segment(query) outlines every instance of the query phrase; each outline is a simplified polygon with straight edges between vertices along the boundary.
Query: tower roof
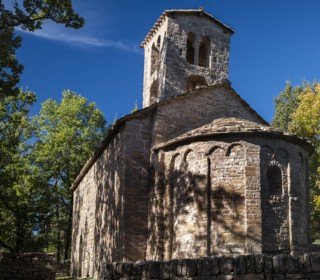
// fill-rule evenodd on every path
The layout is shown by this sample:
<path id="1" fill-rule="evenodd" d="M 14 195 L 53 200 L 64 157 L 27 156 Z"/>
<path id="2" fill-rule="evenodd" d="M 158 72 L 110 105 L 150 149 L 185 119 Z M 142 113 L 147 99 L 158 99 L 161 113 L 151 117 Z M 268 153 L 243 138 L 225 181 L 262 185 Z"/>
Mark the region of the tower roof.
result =
<path id="1" fill-rule="evenodd" d="M 234 32 L 235 31 L 208 13 L 204 11 L 205 10 L 201 8 L 199 9 L 181 9 L 165 10 L 150 30 L 141 44 L 140 46 L 142 49 L 145 45 L 162 24 L 166 16 L 181 15 L 192 15 L 205 17 L 221 27 L 222 28 L 233 35 Z"/>

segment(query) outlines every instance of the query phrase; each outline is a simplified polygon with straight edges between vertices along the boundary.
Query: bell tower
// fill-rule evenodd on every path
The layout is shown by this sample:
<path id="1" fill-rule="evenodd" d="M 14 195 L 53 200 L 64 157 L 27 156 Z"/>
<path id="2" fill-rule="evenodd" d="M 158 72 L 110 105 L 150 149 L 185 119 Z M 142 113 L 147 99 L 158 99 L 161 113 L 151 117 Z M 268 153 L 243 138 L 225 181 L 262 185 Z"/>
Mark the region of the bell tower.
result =
<path id="1" fill-rule="evenodd" d="M 231 28 L 225 25 L 203 10 L 168 10 L 163 13 L 149 32 L 140 46 L 145 49 L 144 72 L 143 101 L 143 107 L 147 107 L 161 100 L 174 97 L 184 92 L 216 83 L 224 78 L 228 78 L 229 62 L 230 37 L 234 32 Z"/>

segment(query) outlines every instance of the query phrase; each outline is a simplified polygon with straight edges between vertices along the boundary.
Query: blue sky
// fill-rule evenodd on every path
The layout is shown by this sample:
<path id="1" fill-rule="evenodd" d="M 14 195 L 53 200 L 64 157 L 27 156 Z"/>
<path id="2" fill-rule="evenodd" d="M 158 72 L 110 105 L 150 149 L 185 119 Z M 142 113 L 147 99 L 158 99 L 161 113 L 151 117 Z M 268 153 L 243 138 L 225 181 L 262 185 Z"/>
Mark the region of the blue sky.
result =
<path id="1" fill-rule="evenodd" d="M 108 121 L 112 122 L 115 116 L 120 117 L 130 112 L 137 100 L 140 108 L 142 101 L 143 53 L 139 46 L 145 35 L 162 12 L 166 9 L 197 8 L 201 7 L 235 30 L 231 43 L 230 79 L 235 90 L 259 113 L 268 121 L 271 121 L 274 109 L 273 104 L 274 97 L 284 88 L 286 81 L 290 80 L 294 84 L 299 84 L 303 79 L 312 81 L 320 77 L 320 1 L 316 0 L 206 0 L 139 0 L 133 1 L 125 0 L 76 0 L 75 9 L 86 18 L 86 26 L 80 30 L 69 30 L 51 23 L 46 24 L 42 30 L 33 34 L 21 33 L 24 39 L 22 47 L 18 53 L 19 59 L 26 66 L 20 85 L 37 93 L 38 101 L 32 112 L 37 113 L 42 102 L 48 98 L 60 99 L 62 90 L 69 89 L 81 94 L 91 101 L 95 101 L 97 105 L 104 113 Z"/>

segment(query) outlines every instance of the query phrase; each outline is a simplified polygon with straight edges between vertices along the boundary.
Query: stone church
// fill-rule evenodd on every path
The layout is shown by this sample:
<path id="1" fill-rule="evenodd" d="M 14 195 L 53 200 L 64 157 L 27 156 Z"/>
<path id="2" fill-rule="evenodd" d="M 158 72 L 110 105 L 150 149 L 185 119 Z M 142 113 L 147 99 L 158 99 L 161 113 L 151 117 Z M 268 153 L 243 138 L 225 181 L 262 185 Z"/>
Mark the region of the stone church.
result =
<path id="1" fill-rule="evenodd" d="M 118 120 L 109 132 L 101 146 L 88 161 L 73 184 L 72 275 L 79 277 L 100 277 L 103 263 L 113 261 L 164 260 L 221 255 L 237 255 L 255 253 L 276 253 L 281 252 L 295 254 L 307 250 L 310 242 L 309 216 L 308 155 L 313 148 L 306 142 L 293 135 L 274 129 L 236 93 L 228 79 L 230 39 L 234 31 L 211 15 L 201 10 L 168 10 L 163 13 L 146 36 L 141 45 L 145 52 L 143 99 L 143 108 Z"/>

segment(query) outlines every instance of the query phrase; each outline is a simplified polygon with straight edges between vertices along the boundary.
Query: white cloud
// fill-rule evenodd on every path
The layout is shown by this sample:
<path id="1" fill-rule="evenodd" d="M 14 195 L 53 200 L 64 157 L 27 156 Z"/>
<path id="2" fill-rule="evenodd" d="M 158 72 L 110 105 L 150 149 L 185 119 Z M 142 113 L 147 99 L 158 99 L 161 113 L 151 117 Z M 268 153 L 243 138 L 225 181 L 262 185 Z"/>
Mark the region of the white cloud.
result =
<path id="1" fill-rule="evenodd" d="M 58 28 L 59 29 L 53 28 L 49 25 L 44 27 L 44 29 L 38 30 L 31 32 L 23 30 L 19 28 L 18 30 L 19 32 L 45 39 L 59 42 L 77 47 L 109 47 L 129 52 L 137 53 L 141 54 L 142 53 L 137 44 L 131 42 L 119 41 L 114 41 L 106 39 L 102 39 L 86 35 L 87 34 L 75 34 L 77 31 L 66 30 Z"/>

